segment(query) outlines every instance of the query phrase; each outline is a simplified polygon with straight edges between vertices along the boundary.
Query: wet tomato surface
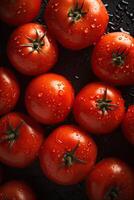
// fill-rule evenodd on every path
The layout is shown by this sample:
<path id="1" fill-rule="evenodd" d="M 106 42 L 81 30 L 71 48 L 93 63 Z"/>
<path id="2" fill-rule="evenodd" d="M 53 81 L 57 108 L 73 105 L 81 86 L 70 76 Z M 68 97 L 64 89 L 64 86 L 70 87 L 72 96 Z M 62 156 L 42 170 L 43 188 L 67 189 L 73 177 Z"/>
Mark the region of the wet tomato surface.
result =
<path id="1" fill-rule="evenodd" d="M 102 37 L 95 47 L 93 52 L 92 59 L 92 67 L 94 72 L 101 80 L 117 85 L 133 85 L 134 83 L 134 56 L 133 58 L 134 52 L 134 38 L 128 34 L 126 33 L 118 32 L 114 32 L 116 33 L 109 33 Z"/>
<path id="2" fill-rule="evenodd" d="M 105 134 L 110 133 L 118 127 L 122 120 L 124 115 L 125 110 L 124 101 L 119 91 L 116 89 L 108 85 L 101 83 L 91 83 L 86 86 L 80 91 L 75 100 L 74 105 L 74 114 L 76 121 L 77 122 L 84 128 L 92 133 L 97 134 Z"/>
<path id="3" fill-rule="evenodd" d="M 55 124 L 64 121 L 67 116 L 69 113 L 73 104 L 74 98 L 74 91 L 72 86 L 67 79 L 60 75 L 56 74 L 45 74 L 47 75 L 42 75 L 34 79 L 29 85 L 26 91 L 26 94 L 25 101 L 27 109 L 30 115 L 36 119 L 38 121 L 44 124 Z"/>
<path id="4" fill-rule="evenodd" d="M 54 0 L 50 0 L 47 5 L 45 12 L 44 18 L 47 25 L 50 31 L 55 37 L 64 47 L 75 50 L 84 48 L 90 45 L 91 45 L 99 39 L 101 35 L 103 35 L 106 29 L 108 22 L 109 19 L 107 11 L 104 5 L 101 0 L 72 0 L 68 1 Z"/>
<path id="5" fill-rule="evenodd" d="M 93 166 L 96 160 L 97 152 L 97 148 L 94 142 L 89 135 L 88 135 L 83 131 L 79 128 L 71 125 L 63 125 L 53 131 L 42 146 L 40 154 L 40 163 L 42 168 L 45 175 L 58 184 L 67 185 L 75 184 L 83 180 L 87 175 Z"/>
<path id="6" fill-rule="evenodd" d="M 128 165 L 123 162 L 117 159 L 113 158 L 109 158 L 109 159 L 102 160 L 101 162 L 97 164 L 89 175 L 87 182 L 87 192 L 91 200 L 133 200 L 134 198 L 134 174 L 132 170 Z"/>
<path id="7" fill-rule="evenodd" d="M 16 29 L 11 36 L 8 43 L 7 52 L 9 59 L 13 66 L 20 72 L 27 75 L 38 75 L 46 72 L 52 68 L 55 64 L 57 60 L 58 56 L 58 50 L 55 42 L 51 37 L 48 32 L 45 26 L 35 23 L 28 23 Z"/>
<path id="8" fill-rule="evenodd" d="M 25 167 L 35 160 L 38 155 L 39 150 L 41 145 L 43 141 L 43 131 L 41 127 L 34 121 L 30 118 L 25 115 L 18 113 L 9 113 L 0 119 L 0 161 L 5 164 L 13 167 L 17 167 L 21 168 Z"/>
<path id="9" fill-rule="evenodd" d="M 19 85 L 14 75 L 10 70 L 5 68 L 6 67 L 0 67 L 0 115 L 1 115 L 5 114 L 12 110 L 15 106 L 17 102 L 19 97 L 20 91 Z"/>

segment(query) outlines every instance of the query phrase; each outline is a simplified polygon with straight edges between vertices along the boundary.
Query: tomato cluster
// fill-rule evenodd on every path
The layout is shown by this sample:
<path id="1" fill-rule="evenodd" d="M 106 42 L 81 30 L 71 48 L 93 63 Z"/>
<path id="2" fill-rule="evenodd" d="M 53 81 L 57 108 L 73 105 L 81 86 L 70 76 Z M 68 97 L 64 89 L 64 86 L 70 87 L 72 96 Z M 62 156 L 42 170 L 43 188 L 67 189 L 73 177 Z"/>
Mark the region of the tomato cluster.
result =
<path id="1" fill-rule="evenodd" d="M 16 168 L 25 168 L 32 164 L 35 159 L 39 158 L 40 167 L 45 176 L 59 185 L 72 185 L 80 182 L 86 180 L 87 193 L 90 200 L 134 200 L 134 169 L 124 162 L 117 158 L 105 158 L 96 164 L 98 152 L 99 151 L 96 143 L 93 138 L 98 137 L 103 137 L 114 133 L 118 127 L 122 126 L 122 133 L 129 142 L 134 146 L 134 105 L 131 105 L 126 112 L 125 101 L 118 86 L 134 85 L 134 38 L 128 34 L 123 32 L 105 33 L 109 20 L 109 15 L 104 5 L 101 0 L 49 0 L 46 5 L 43 16 L 44 24 L 33 22 L 33 19 L 38 15 L 41 5 L 41 0 L 6 0 L 0 2 L 0 19 L 10 26 L 16 26 L 11 34 L 8 38 L 8 42 L 6 47 L 8 59 L 14 70 L 12 70 L 2 64 L 0 59 L 0 162 L 4 165 Z M 52 68 L 56 68 L 56 64 L 61 56 L 59 49 L 60 45 L 71 51 L 77 51 L 93 45 L 94 47 L 91 58 L 92 71 L 102 82 L 98 80 L 89 83 L 85 86 L 75 96 L 75 90 L 72 83 L 64 76 L 51 71 Z M 14 180 L 5 183 L 0 186 L 0 200 L 12 199 L 21 200 L 36 200 L 36 196 L 26 183 Z M 32 77 L 26 86 L 25 93 L 23 97 L 23 105 L 28 113 L 17 111 L 17 104 L 20 100 L 23 86 L 23 80 L 20 85 L 18 76 L 15 76 L 16 73 L 24 79 L 28 77 Z M 66 124 L 66 120 L 70 113 L 73 118 L 74 124 Z M 52 130 L 48 136 L 45 134 L 47 126 L 51 126 Z M 3 178 L 2 173 L 4 172 L 0 171 L 0 182 Z"/>

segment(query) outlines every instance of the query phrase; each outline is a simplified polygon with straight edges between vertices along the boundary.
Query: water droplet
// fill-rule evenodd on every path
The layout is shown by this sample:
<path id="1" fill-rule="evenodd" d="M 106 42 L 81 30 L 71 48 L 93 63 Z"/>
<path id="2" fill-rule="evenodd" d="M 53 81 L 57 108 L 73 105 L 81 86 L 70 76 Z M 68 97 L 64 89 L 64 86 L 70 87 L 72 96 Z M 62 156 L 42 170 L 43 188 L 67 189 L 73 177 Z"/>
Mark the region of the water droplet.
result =
<path id="1" fill-rule="evenodd" d="M 21 14 L 21 10 L 18 10 L 17 13 L 19 16 Z"/>
<path id="2" fill-rule="evenodd" d="M 63 90 L 59 90 L 58 94 L 61 96 L 63 96 L 64 91 Z"/>
<path id="3" fill-rule="evenodd" d="M 91 24 L 91 27 L 94 28 L 97 26 L 95 24 Z"/>
<path id="4" fill-rule="evenodd" d="M 89 31 L 89 29 L 87 28 L 83 31 L 87 34 Z"/>

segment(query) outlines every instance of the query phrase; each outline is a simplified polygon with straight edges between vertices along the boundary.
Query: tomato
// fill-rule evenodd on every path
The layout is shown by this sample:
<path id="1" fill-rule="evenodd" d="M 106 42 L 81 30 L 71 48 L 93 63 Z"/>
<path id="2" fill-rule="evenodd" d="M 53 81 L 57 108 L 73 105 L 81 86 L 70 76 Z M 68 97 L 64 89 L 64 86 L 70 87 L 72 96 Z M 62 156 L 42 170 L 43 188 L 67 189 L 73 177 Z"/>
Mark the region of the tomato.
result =
<path id="1" fill-rule="evenodd" d="M 99 38 L 103 35 L 106 29 L 109 19 L 107 11 L 104 5 L 101 0 L 63 0 L 65 1 L 57 0 L 50 0 L 47 5 L 44 16 L 45 21 L 50 31 L 55 37 L 64 47 L 75 50 L 81 49 L 87 47 L 95 42 L 97 42 Z"/>
<path id="2" fill-rule="evenodd" d="M 97 148 L 93 140 L 83 131 L 79 128 L 71 125 L 63 125 L 53 131 L 48 137 L 42 146 L 40 154 L 40 163 L 43 171 L 46 176 L 53 181 L 59 184 L 66 185 L 67 185 L 75 184 L 83 180 L 87 175 L 93 166 L 96 160 L 97 152 Z"/>
<path id="3" fill-rule="evenodd" d="M 32 19 L 36 17 L 39 12 L 41 5 L 41 0 L 22 0 L 2 0 L 4 1 L 0 1 L 0 19 L 7 23 L 11 25 L 19 25 L 32 21 Z"/>
<path id="4" fill-rule="evenodd" d="M 91 200 L 133 200 L 134 198 L 134 175 L 130 167 L 128 166 L 123 162 L 117 159 L 113 158 L 109 158 L 109 159 L 102 160 L 101 162 L 97 164 L 91 172 L 88 178 L 87 183 L 87 189 L 88 195 Z"/>
<path id="5" fill-rule="evenodd" d="M 8 43 L 7 52 L 10 61 L 15 68 L 22 73 L 28 75 L 37 75 L 46 72 L 52 68 L 56 62 L 57 61 L 58 53 L 57 47 L 55 41 L 53 40 L 44 26 L 34 23 L 30 23 L 22 26 L 16 29 L 11 36 Z"/>
<path id="6" fill-rule="evenodd" d="M 0 115 L 6 114 L 7 113 L 12 110 L 15 106 L 18 100 L 20 93 L 20 89 L 17 81 L 13 73 L 9 70 L 3 67 L 0 67 Z"/>
<path id="7" fill-rule="evenodd" d="M 71 109 L 74 99 L 74 91 L 71 85 L 68 81 L 67 79 L 60 75 L 56 74 L 45 74 L 47 75 L 42 75 L 34 79 L 29 85 L 26 92 L 26 96 L 25 100 L 27 109 L 30 115 L 36 119 L 38 121 L 44 124 L 46 124 L 50 125 L 58 123 L 64 121 Z"/>
<path id="8" fill-rule="evenodd" d="M 74 103 L 74 115 L 77 122 L 84 128 L 92 133 L 97 134 L 105 134 L 110 133 L 119 126 L 123 118 L 125 110 L 124 103 L 124 101 L 119 91 L 112 87 L 108 85 L 101 83 L 91 83 L 84 87 L 78 94 Z"/>
<path id="9" fill-rule="evenodd" d="M 30 164 L 37 156 L 41 145 L 43 141 L 43 131 L 37 123 L 30 118 L 22 114 L 18 113 L 9 113 L 9 114 L 0 119 L 0 162 L 13 167 L 23 168 Z"/>
<path id="10" fill-rule="evenodd" d="M 123 130 L 123 132 L 125 136 L 128 140 L 128 141 L 134 145 L 134 105 L 130 105 L 132 106 L 129 106 L 127 113 L 125 115 L 122 126 Z"/>
<path id="11" fill-rule="evenodd" d="M 33 192 L 29 186 L 25 183 L 21 181 L 11 181 L 4 184 L 5 185 L 0 186 L 0 199 L 3 200 L 7 200 L 5 199 L 12 200 L 36 200 L 36 198 Z"/>
<path id="12" fill-rule="evenodd" d="M 117 85 L 129 85 L 134 84 L 134 56 L 133 58 L 134 52 L 134 38 L 129 35 L 125 33 L 120 32 L 116 32 L 114 33 L 110 33 L 102 37 L 98 43 L 97 44 L 93 52 L 92 59 L 92 67 L 94 72 L 101 80 Z"/>

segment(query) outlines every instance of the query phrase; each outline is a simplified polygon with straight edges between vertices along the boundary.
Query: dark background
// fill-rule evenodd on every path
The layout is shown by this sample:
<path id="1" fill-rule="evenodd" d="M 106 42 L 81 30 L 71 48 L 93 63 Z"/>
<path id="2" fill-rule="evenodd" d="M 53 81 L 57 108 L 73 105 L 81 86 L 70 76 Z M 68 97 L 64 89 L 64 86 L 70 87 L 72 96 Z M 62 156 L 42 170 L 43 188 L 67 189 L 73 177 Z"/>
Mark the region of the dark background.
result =
<path id="1" fill-rule="evenodd" d="M 40 168 L 38 160 L 30 166 L 24 169 L 15 169 L 2 165 L 5 172 L 4 177 L 4 181 L 15 179 L 25 180 L 33 189 L 37 195 L 37 200 L 87 200 L 84 182 L 74 186 L 70 186 L 66 187 L 57 185 L 48 180 L 43 174 Z M 92 47 L 79 51 L 75 52 L 67 50 L 60 46 L 59 47 L 60 51 L 59 60 L 55 67 L 51 71 L 61 74 L 71 81 L 74 87 L 77 94 L 80 89 L 88 83 L 97 80 L 97 79 L 93 74 L 91 70 L 90 60 L 90 56 L 92 51 Z M 116 157 L 123 160 L 129 164 L 130 166 L 134 167 L 134 147 L 126 141 L 122 134 L 120 127 L 116 132 L 112 134 L 107 136 L 93 137 L 96 142 L 98 146 L 98 162 L 103 158 L 110 157 Z M 125 31 L 130 32 L 130 34 L 134 36 L 134 0 L 104 0 L 105 5 L 109 12 L 110 18 L 110 22 L 108 27 L 107 32 L 120 31 Z M 7 57 L 6 52 L 6 46 L 8 39 L 14 28 L 10 27 L 2 22 L 0 22 L 0 52 L 1 56 L 2 66 L 6 66 L 12 69 L 16 75 L 21 86 L 21 97 L 15 110 L 15 111 L 26 112 L 24 105 L 24 95 L 25 89 L 31 78 L 22 75 L 17 72 L 10 64 Z M 134 104 L 134 86 L 119 88 L 122 92 L 123 96 L 126 101 L 126 109 L 129 104 Z M 47 1 L 44 1 L 39 15 L 34 21 L 42 22 L 42 16 Z M 70 115 L 64 124 L 75 123 L 71 113 Z M 54 127 L 44 127 L 48 135 L 56 126 Z"/>

